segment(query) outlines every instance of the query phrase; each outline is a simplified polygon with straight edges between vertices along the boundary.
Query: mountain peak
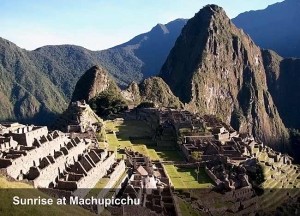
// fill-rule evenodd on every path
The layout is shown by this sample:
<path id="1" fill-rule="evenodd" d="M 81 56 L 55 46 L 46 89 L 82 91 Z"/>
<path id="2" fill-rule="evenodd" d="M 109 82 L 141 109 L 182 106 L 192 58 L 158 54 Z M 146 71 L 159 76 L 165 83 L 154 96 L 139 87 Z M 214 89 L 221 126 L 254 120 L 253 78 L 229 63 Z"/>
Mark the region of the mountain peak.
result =
<path id="1" fill-rule="evenodd" d="M 208 5 L 203 8 L 191 19 L 186 24 L 182 31 L 162 68 L 160 75 L 169 86 L 173 93 L 185 103 L 187 108 L 191 111 L 220 116 L 225 122 L 229 123 L 237 130 L 241 132 L 251 131 L 255 137 L 269 143 L 277 143 L 283 137 L 287 137 L 287 133 L 271 97 L 268 91 L 262 56 L 260 48 L 255 45 L 252 40 L 239 29 L 234 26 L 222 8 L 215 5 Z"/>
<path id="2" fill-rule="evenodd" d="M 72 101 L 77 101 L 84 100 L 88 101 L 107 89 L 109 85 L 110 79 L 108 75 L 108 72 L 103 68 L 97 65 L 95 65 L 85 72 L 81 77 L 77 83 L 72 97 Z"/>
<path id="3" fill-rule="evenodd" d="M 159 33 L 168 34 L 170 33 L 167 27 L 163 24 L 158 23 L 156 26 L 151 29 L 150 33 L 155 34 Z"/>
<path id="4" fill-rule="evenodd" d="M 198 17 L 209 19 L 217 17 L 227 17 L 226 13 L 223 9 L 222 7 L 212 4 L 204 6 L 198 13 L 196 13 L 194 18 L 200 18 Z"/>

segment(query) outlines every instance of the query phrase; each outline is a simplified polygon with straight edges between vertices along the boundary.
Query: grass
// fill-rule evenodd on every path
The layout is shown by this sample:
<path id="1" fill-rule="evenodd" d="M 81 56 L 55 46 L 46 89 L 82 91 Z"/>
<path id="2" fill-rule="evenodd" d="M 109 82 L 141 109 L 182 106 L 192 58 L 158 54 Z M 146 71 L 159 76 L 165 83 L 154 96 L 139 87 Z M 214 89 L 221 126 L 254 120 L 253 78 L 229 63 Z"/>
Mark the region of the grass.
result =
<path id="1" fill-rule="evenodd" d="M 156 151 L 153 149 L 148 149 L 148 155 L 151 159 L 152 160 L 160 160 L 161 159 L 158 155 Z"/>
<path id="2" fill-rule="evenodd" d="M 179 207 L 181 212 L 181 215 L 186 216 L 196 216 L 201 215 L 201 214 L 195 211 L 190 204 L 186 202 L 180 198 L 176 199 L 178 200 Z"/>
<path id="3" fill-rule="evenodd" d="M 67 205 L 65 206 L 59 206 L 55 204 L 49 205 L 41 206 L 43 205 L 36 205 L 32 206 L 26 205 L 21 205 L 15 206 L 12 202 L 14 196 L 18 196 L 21 198 L 39 198 L 37 197 L 46 198 L 51 198 L 47 195 L 27 184 L 20 182 L 12 182 L 8 181 L 4 176 L 0 176 L 0 215 L 6 216 L 11 215 L 15 216 L 18 215 L 32 216 L 37 215 L 49 215 L 53 216 L 68 215 L 76 215 L 80 216 L 95 215 L 90 212 L 80 207 Z M 57 200 L 53 198 L 54 204 Z"/>
<path id="4" fill-rule="evenodd" d="M 109 149 L 114 151 L 118 148 L 124 149 L 125 148 L 130 148 L 143 154 L 150 157 L 152 160 L 175 161 L 182 161 L 183 159 L 180 153 L 176 150 L 159 150 L 155 147 L 155 143 L 150 139 L 137 139 L 131 140 L 130 137 L 145 137 L 150 136 L 151 138 L 152 132 L 151 130 L 144 122 L 135 120 L 125 121 L 126 122 L 118 121 L 106 121 L 105 125 L 107 131 L 113 131 L 116 133 L 107 133 L 107 138 L 109 145 Z"/>
<path id="5" fill-rule="evenodd" d="M 162 150 L 164 151 L 159 150 L 158 149 L 157 154 L 159 157 L 160 158 L 165 161 L 182 161 L 184 160 L 182 156 L 179 152 L 180 151 L 174 150 Z"/>
<path id="6" fill-rule="evenodd" d="M 131 121 L 126 121 L 122 124 L 116 126 L 118 129 L 120 136 L 121 137 L 128 138 L 131 136 L 136 136 L 134 137 L 143 136 L 152 136 L 152 132 L 153 133 L 149 127 L 142 121 L 134 120 L 129 120 Z"/>
<path id="7" fill-rule="evenodd" d="M 154 144 L 153 140 L 149 139 L 139 138 L 133 140 L 129 137 L 143 137 L 152 136 L 152 131 L 143 121 L 132 120 L 128 121 L 106 121 L 107 130 L 115 131 L 115 134 L 111 133 L 107 134 L 107 137 L 110 148 L 114 149 L 119 148 L 130 148 L 151 158 L 151 160 L 172 161 L 178 162 L 179 161 L 184 161 L 184 158 L 178 150 L 162 150 L 157 148 Z M 212 183 L 209 177 L 205 173 L 204 169 L 200 169 L 199 182 L 197 181 L 197 177 L 195 169 L 186 169 L 178 168 L 173 165 L 165 165 L 166 172 L 167 172 L 175 188 L 179 189 L 182 188 L 196 189 L 201 188 L 208 188 L 212 186 Z"/>
<path id="8" fill-rule="evenodd" d="M 210 178 L 208 177 L 203 168 L 200 168 L 199 177 L 198 182 L 197 179 L 196 169 L 188 168 L 179 168 L 173 165 L 164 165 L 165 169 L 169 176 L 172 183 L 176 190 L 177 189 L 195 189 L 210 188 L 214 185 L 213 184 Z"/>

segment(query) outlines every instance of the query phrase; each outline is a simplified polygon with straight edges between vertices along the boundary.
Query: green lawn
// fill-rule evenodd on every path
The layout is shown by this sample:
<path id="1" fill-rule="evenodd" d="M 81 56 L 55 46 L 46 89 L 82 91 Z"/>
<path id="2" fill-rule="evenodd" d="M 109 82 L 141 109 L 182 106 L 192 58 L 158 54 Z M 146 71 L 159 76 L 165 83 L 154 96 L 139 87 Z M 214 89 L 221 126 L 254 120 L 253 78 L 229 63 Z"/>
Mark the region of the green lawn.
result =
<path id="1" fill-rule="evenodd" d="M 156 151 L 153 149 L 148 149 L 148 155 L 151 159 L 152 160 L 160 160 L 161 159 L 158 155 Z"/>
<path id="2" fill-rule="evenodd" d="M 199 173 L 199 179 L 197 182 L 197 177 L 196 170 L 191 168 L 180 168 L 176 167 L 173 165 L 164 165 L 165 169 L 168 174 L 170 178 L 172 183 L 176 189 L 192 189 L 209 188 L 213 186 L 213 184 L 210 178 L 208 177 L 203 168 L 200 168 Z"/>
<path id="3" fill-rule="evenodd" d="M 199 213 L 195 210 L 194 210 L 190 204 L 180 198 L 177 198 L 180 210 L 182 215 L 185 216 L 197 216 L 202 214 Z"/>
<path id="4" fill-rule="evenodd" d="M 150 128 L 149 128 L 145 122 L 136 120 L 131 120 L 129 121 L 125 121 L 121 124 L 117 125 L 116 128 L 118 129 L 120 137 L 124 138 L 128 138 L 131 136 L 137 137 L 148 136 L 152 136 L 153 134 L 153 133 Z"/>
<path id="5" fill-rule="evenodd" d="M 114 134 L 107 134 L 107 140 L 110 148 L 115 148 L 119 147 L 120 144 L 117 138 Z"/>
<path id="6" fill-rule="evenodd" d="M 118 148 L 122 149 L 126 148 L 130 148 L 143 154 L 150 157 L 153 160 L 168 160 L 179 161 L 183 159 L 178 151 L 163 151 L 155 149 L 155 143 L 150 139 L 138 139 L 130 140 L 130 137 L 147 136 L 151 136 L 151 130 L 144 122 L 140 121 L 133 120 L 131 121 L 126 121 L 122 123 L 121 121 L 107 121 L 106 123 L 107 131 L 115 131 L 116 135 L 112 133 L 107 133 L 107 138 L 109 145 L 109 150 L 115 150 Z"/>
<path id="7" fill-rule="evenodd" d="M 162 160 L 167 161 L 182 161 L 184 160 L 182 156 L 178 150 L 156 150 L 157 154 Z"/>

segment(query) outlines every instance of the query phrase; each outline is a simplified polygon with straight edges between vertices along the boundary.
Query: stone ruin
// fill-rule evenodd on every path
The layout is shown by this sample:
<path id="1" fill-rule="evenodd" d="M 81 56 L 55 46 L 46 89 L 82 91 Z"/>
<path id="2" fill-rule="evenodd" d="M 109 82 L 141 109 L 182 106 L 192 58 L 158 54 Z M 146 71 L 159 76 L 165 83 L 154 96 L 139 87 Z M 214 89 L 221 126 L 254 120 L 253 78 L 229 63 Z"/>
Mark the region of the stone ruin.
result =
<path id="1" fill-rule="evenodd" d="M 96 131 L 100 129 L 98 128 L 103 126 L 103 120 L 97 116 L 87 103 L 84 100 L 82 101 L 71 102 L 69 106 L 65 112 L 55 121 L 54 126 L 54 127 L 59 129 L 64 132 L 71 133 L 84 133 L 90 131 Z"/>
<path id="2" fill-rule="evenodd" d="M 137 198 L 141 200 L 141 206 L 146 208 L 150 210 L 153 215 L 177 215 L 177 207 L 174 201 L 172 189 L 169 178 L 167 176 L 163 166 L 159 161 L 152 161 L 147 157 L 137 152 L 135 152 L 129 149 L 125 149 L 126 156 L 132 168 L 131 174 L 127 184 L 124 189 L 122 193 L 123 198 L 129 197 L 133 198 Z M 127 211 L 127 207 L 120 207 L 118 208 L 121 212 L 121 209 Z M 114 209 L 109 209 L 110 212 L 116 212 L 121 213 Z"/>
<path id="3" fill-rule="evenodd" d="M 114 152 L 91 147 L 91 139 L 70 138 L 68 135 L 58 131 L 49 132 L 47 127 L 40 127 L 31 125 L 11 124 L 1 124 L 0 139 L 1 150 L 0 153 L 0 167 L 3 173 L 16 180 L 24 180 L 32 184 L 35 188 L 48 189 L 48 192 L 56 196 L 63 195 L 84 197 L 97 183 L 104 176 L 109 178 L 108 184 L 113 185 L 125 171 L 125 165 L 124 160 L 117 160 Z"/>
<path id="4" fill-rule="evenodd" d="M 164 129 L 161 133 L 172 134 L 176 134 L 179 147 L 186 158 L 190 162 L 199 162 L 201 166 L 206 167 L 207 174 L 212 177 L 216 184 L 226 185 L 225 189 L 231 189 L 250 186 L 246 173 L 240 173 L 239 178 L 227 176 L 230 178 L 221 180 L 222 172 L 218 173 L 218 167 L 213 167 L 215 163 L 218 166 L 220 162 L 224 167 L 234 167 L 238 169 L 243 166 L 247 172 L 256 172 L 256 166 L 258 163 L 262 164 L 272 171 L 279 169 L 274 167 L 290 167 L 293 180 L 298 177 L 298 166 L 292 165 L 292 159 L 288 156 L 275 151 L 261 143 L 256 142 L 253 137 L 246 134 L 240 134 L 231 127 L 227 125 L 220 120 L 213 116 L 209 115 L 200 116 L 184 110 L 176 110 L 169 108 L 144 108 L 136 111 L 136 118 L 145 121 L 146 123 L 151 122 L 152 126 L 156 125 L 156 129 L 160 127 Z M 277 178 L 274 173 L 267 178 Z M 285 168 L 280 171 L 282 173 L 286 172 Z M 195 152 L 200 158 L 194 157 Z"/>

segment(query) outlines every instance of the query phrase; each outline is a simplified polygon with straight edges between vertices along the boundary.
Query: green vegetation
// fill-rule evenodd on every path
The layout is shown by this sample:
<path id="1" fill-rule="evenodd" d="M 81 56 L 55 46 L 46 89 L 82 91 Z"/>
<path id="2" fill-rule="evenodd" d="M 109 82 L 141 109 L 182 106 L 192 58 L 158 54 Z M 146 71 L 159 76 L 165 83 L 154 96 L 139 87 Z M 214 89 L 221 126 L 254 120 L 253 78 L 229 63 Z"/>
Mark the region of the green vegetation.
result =
<path id="1" fill-rule="evenodd" d="M 185 216 L 197 216 L 202 214 L 199 213 L 195 210 L 194 210 L 190 204 L 180 198 L 177 198 L 180 210 L 182 215 Z"/>
<path id="2" fill-rule="evenodd" d="M 135 38 L 131 41 L 117 47 L 101 51 L 91 51 L 82 47 L 71 45 L 45 46 L 32 51 L 27 51 L 0 37 L 0 59 L 2 59 L 0 66 L 0 120 L 11 119 L 26 120 L 27 122 L 30 120 L 41 124 L 54 118 L 52 113 L 60 113 L 66 108 L 68 103 L 71 98 L 75 85 L 81 75 L 92 66 L 97 65 L 102 65 L 115 79 L 119 86 L 125 87 L 133 81 L 140 82 L 144 76 L 148 77 L 158 72 L 157 69 L 161 67 L 165 58 L 173 46 L 175 41 L 186 21 L 182 19 L 173 22 L 169 25 L 165 25 L 164 28 L 169 28 L 168 35 L 158 29 L 154 29 L 155 34 L 151 33 L 147 34 L 148 40 L 144 41 L 144 34 Z M 156 34 L 157 32 L 161 32 L 161 34 Z"/>
<path id="3" fill-rule="evenodd" d="M 132 120 L 128 121 L 106 121 L 105 126 L 106 124 L 106 130 L 111 133 L 107 133 L 107 139 L 111 150 L 130 148 L 143 154 L 150 157 L 152 160 L 175 161 L 182 161 L 183 157 L 178 150 L 162 150 L 156 147 L 154 141 L 151 139 L 154 132 L 147 126 L 144 122 L 136 120 Z M 117 135 L 116 135 L 110 131 L 114 131 Z"/>
<path id="4" fill-rule="evenodd" d="M 165 168 L 169 176 L 171 181 L 176 189 L 195 189 L 206 188 L 210 188 L 214 185 L 210 178 L 206 174 L 204 169 L 202 168 L 199 169 L 199 178 L 197 182 L 197 176 L 196 169 L 190 168 L 179 168 L 173 165 L 164 165 Z"/>
<path id="5" fill-rule="evenodd" d="M 200 161 L 202 157 L 202 152 L 197 151 L 193 151 L 191 155 L 192 158 L 197 161 Z"/>
<path id="6" fill-rule="evenodd" d="M 90 100 L 92 101 L 89 101 L 91 108 L 95 111 L 97 115 L 102 116 L 107 116 L 112 114 L 116 114 L 120 112 L 128 109 L 128 107 L 127 103 L 123 98 L 119 90 L 114 81 L 111 81 L 107 90 L 106 90 L 95 97 Z"/>
<path id="7" fill-rule="evenodd" d="M 29 55 L 25 50 L 21 49 L 12 43 L 1 38 L 0 39 L 0 59 L 3 59 L 0 64 L 0 87 L 1 91 L 0 96 L 0 121 L 17 119 L 20 121 L 25 121 L 29 123 L 33 122 L 43 124 L 51 122 L 54 115 L 61 112 L 66 108 L 66 104 L 64 96 L 47 75 L 40 71 L 36 64 L 34 56 Z"/>
<path id="8" fill-rule="evenodd" d="M 43 205 L 24 205 L 14 206 L 12 202 L 14 196 L 18 196 L 21 198 L 39 198 L 37 197 L 46 198 L 50 198 L 49 196 L 27 184 L 19 182 L 12 182 L 8 181 L 5 177 L 0 176 L 0 215 L 11 215 L 15 216 L 22 215 L 28 216 L 51 215 L 55 216 L 68 215 L 75 215 L 82 216 L 95 215 L 90 212 L 80 207 L 76 206 L 68 206 L 70 205 L 63 206 L 59 206 L 55 204 L 51 205 L 41 206 Z"/>
<path id="9" fill-rule="evenodd" d="M 152 160 L 171 161 L 183 161 L 184 159 L 181 154 L 178 150 L 162 150 L 157 148 L 154 144 L 152 140 L 150 139 L 153 132 L 151 130 L 144 122 L 135 120 L 129 121 L 106 121 L 105 123 L 107 131 L 111 131 L 107 135 L 109 146 L 111 150 L 130 148 L 143 154 L 150 157 Z M 210 179 L 202 168 L 199 171 L 199 180 L 197 183 L 197 176 L 196 169 L 185 169 L 176 167 L 173 165 L 164 165 L 165 169 L 171 180 L 175 188 L 179 189 L 182 188 L 207 188 L 212 187 L 212 183 Z M 150 135 L 149 139 L 135 139 L 131 140 L 130 138 L 135 137 L 146 137 Z M 122 154 L 118 153 L 118 157 L 122 157 Z"/>
<path id="10" fill-rule="evenodd" d="M 162 78 L 158 77 L 150 77 L 152 78 L 145 79 L 139 86 L 141 96 L 143 101 L 151 102 L 154 104 L 166 107 L 182 108 L 184 106 L 183 105 L 177 97 L 173 94 L 168 85 L 164 82 Z"/>

